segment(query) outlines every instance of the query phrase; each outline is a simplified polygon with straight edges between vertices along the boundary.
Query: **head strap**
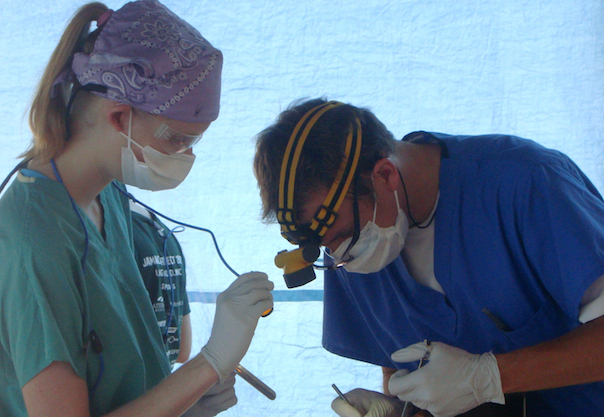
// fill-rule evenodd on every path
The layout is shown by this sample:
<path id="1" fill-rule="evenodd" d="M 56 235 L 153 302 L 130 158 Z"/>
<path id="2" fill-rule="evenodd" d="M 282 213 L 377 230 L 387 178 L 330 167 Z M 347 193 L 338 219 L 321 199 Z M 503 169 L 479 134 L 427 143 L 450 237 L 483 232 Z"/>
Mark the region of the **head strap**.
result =
<path id="1" fill-rule="evenodd" d="M 322 238 L 337 218 L 337 213 L 349 189 L 356 172 L 360 155 L 362 139 L 362 132 L 360 122 L 357 117 L 347 135 L 343 158 L 333 183 L 322 205 L 318 208 L 309 225 L 300 226 L 295 218 L 294 203 L 294 197 L 296 173 L 303 146 L 312 128 L 324 113 L 343 104 L 339 102 L 331 101 L 313 108 L 306 113 L 297 124 L 292 133 L 288 142 L 282 163 L 280 175 L 277 218 L 281 226 L 282 234 L 293 243 L 299 244 L 308 243 L 320 244 Z"/>

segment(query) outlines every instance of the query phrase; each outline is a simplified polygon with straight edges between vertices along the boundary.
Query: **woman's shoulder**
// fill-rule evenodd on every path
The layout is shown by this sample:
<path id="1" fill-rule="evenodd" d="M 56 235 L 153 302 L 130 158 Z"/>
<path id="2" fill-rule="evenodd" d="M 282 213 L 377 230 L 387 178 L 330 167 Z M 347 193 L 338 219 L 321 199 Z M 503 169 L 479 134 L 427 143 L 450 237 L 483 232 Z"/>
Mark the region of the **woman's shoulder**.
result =
<path id="1" fill-rule="evenodd" d="M 25 250 L 35 250 L 34 241 L 50 249 L 61 245 L 60 240 L 55 238 L 58 233 L 64 233 L 66 229 L 66 216 L 71 215 L 72 209 L 66 192 L 62 185 L 52 180 L 28 177 L 18 174 L 17 178 L 12 183 L 0 200 L 0 237 L 2 252 L 7 251 L 7 246 L 13 248 L 17 245 Z"/>

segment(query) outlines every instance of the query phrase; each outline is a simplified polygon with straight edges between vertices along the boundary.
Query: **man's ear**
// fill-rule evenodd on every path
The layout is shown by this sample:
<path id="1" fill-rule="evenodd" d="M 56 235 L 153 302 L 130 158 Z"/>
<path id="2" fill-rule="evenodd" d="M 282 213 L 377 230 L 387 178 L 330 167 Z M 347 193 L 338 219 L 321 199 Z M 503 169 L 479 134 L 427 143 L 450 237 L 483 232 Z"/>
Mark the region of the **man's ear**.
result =
<path id="1" fill-rule="evenodd" d="M 123 132 L 127 134 L 128 130 L 129 119 L 132 115 L 133 111 L 132 107 L 126 104 L 121 103 L 117 103 L 111 107 L 107 113 L 107 123 L 111 126 L 118 132 Z"/>
<path id="2" fill-rule="evenodd" d="M 391 193 L 399 187 L 400 180 L 397 167 L 391 159 L 387 158 L 381 158 L 374 166 L 372 173 L 374 187 L 376 194 L 380 191 L 387 191 Z"/>

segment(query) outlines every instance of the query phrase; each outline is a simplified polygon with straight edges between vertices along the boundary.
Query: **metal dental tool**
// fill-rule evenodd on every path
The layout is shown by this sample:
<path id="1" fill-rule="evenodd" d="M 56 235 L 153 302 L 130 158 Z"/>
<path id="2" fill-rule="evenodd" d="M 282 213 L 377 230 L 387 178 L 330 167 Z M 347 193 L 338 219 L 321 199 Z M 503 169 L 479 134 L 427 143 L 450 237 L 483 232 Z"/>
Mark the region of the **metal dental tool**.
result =
<path id="1" fill-rule="evenodd" d="M 425 361 L 429 359 L 430 354 L 431 350 L 431 346 L 430 341 L 426 340 L 424 340 L 424 344 L 426 345 L 426 353 L 425 353 L 423 358 L 419 361 L 418 368 L 416 369 L 419 369 L 424 365 Z M 405 401 L 405 402 L 402 413 L 401 412 L 401 417 L 405 417 L 405 415 L 407 408 L 409 404 L 409 401 Z"/>
<path id="2" fill-rule="evenodd" d="M 338 388 L 335 384 L 332 384 L 333 389 L 334 389 L 340 398 L 342 399 L 351 406 L 354 407 L 348 400 L 344 395 Z"/>
<path id="3" fill-rule="evenodd" d="M 276 396 L 276 393 L 259 379 L 241 365 L 239 365 L 235 368 L 235 372 L 240 376 L 247 382 L 255 388 L 261 393 L 271 400 L 275 400 Z"/>

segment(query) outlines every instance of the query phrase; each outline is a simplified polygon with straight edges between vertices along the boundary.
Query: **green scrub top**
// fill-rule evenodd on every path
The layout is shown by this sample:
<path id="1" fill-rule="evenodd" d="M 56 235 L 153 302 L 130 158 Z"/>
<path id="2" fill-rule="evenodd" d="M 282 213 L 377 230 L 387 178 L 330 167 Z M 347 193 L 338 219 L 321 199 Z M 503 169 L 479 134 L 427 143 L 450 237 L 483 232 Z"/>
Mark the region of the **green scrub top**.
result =
<path id="1" fill-rule="evenodd" d="M 154 313 L 133 255 L 132 230 L 128 201 L 113 186 L 109 186 L 99 195 L 104 213 L 104 233 L 100 233 L 90 219 L 79 209 L 87 229 L 89 242 L 84 271 L 81 266 L 85 245 L 84 229 L 62 184 L 48 179 L 25 177 L 20 173 L 0 201 L 0 254 L 3 268 L 0 277 L 0 379 L 4 382 L 0 394 L 0 415 L 27 416 L 20 388 L 54 361 L 68 362 L 80 377 L 86 379 L 90 391 L 98 383 L 90 404 L 91 416 L 105 414 L 135 399 L 157 384 L 171 371 Z M 102 347 L 101 355 L 94 353 L 87 345 L 92 330 L 97 334 Z"/>

